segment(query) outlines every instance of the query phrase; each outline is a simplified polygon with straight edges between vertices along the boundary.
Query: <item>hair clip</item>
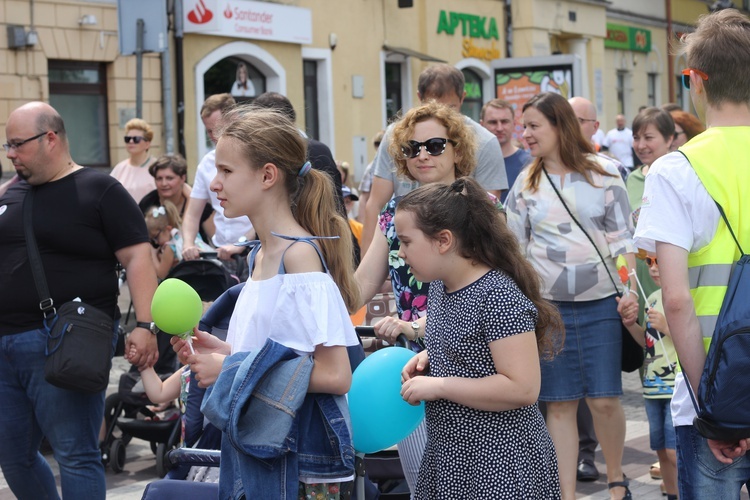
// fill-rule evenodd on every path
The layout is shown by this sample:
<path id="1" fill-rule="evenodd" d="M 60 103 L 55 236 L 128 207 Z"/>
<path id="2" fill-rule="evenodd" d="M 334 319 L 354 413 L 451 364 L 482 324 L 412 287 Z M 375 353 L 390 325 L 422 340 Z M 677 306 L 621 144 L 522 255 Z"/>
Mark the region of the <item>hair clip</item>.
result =
<path id="1" fill-rule="evenodd" d="M 155 207 L 152 209 L 151 214 L 153 218 L 157 218 L 161 215 L 166 215 L 166 210 L 164 206 L 158 206 L 160 207 Z"/>
<path id="2" fill-rule="evenodd" d="M 300 169 L 298 173 L 298 177 L 303 177 L 310 171 L 312 167 L 310 162 L 308 160 Z"/>
<path id="3" fill-rule="evenodd" d="M 462 195 L 465 194 L 465 182 L 462 180 L 456 180 L 458 181 L 454 181 L 450 188 L 457 193 Z"/>

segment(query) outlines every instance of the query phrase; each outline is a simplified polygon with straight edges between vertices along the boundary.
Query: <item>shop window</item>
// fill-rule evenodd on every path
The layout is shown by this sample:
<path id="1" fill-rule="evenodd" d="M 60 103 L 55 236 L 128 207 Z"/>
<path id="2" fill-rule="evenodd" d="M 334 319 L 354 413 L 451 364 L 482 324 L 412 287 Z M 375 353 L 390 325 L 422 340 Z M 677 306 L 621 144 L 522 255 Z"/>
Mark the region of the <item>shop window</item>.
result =
<path id="1" fill-rule="evenodd" d="M 682 86 L 682 75 L 677 75 L 675 78 L 675 90 L 674 94 L 675 101 L 679 104 L 682 109 L 687 109 L 685 100 L 688 98 L 688 94 L 689 93 L 685 92 L 685 87 Z"/>
<path id="2" fill-rule="evenodd" d="M 649 73 L 647 76 L 647 96 L 648 106 L 654 107 L 657 106 L 657 99 L 656 95 L 657 91 L 657 74 L 653 73 Z"/>
<path id="3" fill-rule="evenodd" d="M 317 61 L 311 60 L 303 60 L 304 89 L 305 121 L 306 132 L 309 137 L 320 141 L 320 112 L 318 86 L 318 65 Z"/>
<path id="4" fill-rule="evenodd" d="M 204 73 L 204 98 L 214 94 L 231 93 L 238 102 L 252 101 L 254 97 L 266 91 L 266 80 L 264 75 L 248 62 L 238 57 L 227 57 L 214 64 L 209 70 Z"/>
<path id="5" fill-rule="evenodd" d="M 461 112 L 475 121 L 479 122 L 481 110 L 483 103 L 483 94 L 482 90 L 483 84 L 481 77 L 474 71 L 470 69 L 462 69 L 465 80 L 464 86 L 466 94 L 461 108 Z"/>
<path id="6" fill-rule="evenodd" d="M 402 64 L 393 62 L 385 62 L 385 80 L 386 102 L 386 115 L 389 122 L 393 120 L 403 108 L 403 96 L 402 89 L 403 85 Z"/>
<path id="7" fill-rule="evenodd" d="M 50 60 L 48 68 L 49 76 L 50 105 L 56 109 L 64 120 L 72 158 L 76 163 L 87 166 L 111 168 L 109 149 L 106 80 L 106 71 L 104 63 L 88 62 L 62 61 Z"/>

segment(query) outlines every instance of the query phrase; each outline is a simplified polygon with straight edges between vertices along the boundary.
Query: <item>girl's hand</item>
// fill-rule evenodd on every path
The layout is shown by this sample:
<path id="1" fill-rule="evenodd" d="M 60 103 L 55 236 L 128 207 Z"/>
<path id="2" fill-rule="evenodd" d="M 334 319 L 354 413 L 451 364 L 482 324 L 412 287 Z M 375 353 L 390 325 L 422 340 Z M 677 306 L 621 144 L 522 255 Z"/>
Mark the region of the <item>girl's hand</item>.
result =
<path id="1" fill-rule="evenodd" d="M 650 308 L 648 312 L 648 320 L 653 328 L 662 333 L 669 335 L 669 330 L 667 322 L 665 316 L 661 313 L 653 308 Z"/>
<path id="2" fill-rule="evenodd" d="M 427 351 L 425 350 L 413 357 L 408 361 L 402 370 L 401 377 L 402 384 L 411 379 L 416 377 L 425 375 L 429 367 L 429 360 Z"/>
<path id="3" fill-rule="evenodd" d="M 411 405 L 417 406 L 423 401 L 433 401 L 441 398 L 440 393 L 440 389 L 443 379 L 434 377 L 416 377 L 410 379 L 403 383 L 401 391 L 402 398 Z"/>
<path id="4" fill-rule="evenodd" d="M 198 386 L 202 388 L 206 388 L 215 383 L 221 371 L 225 355 L 216 353 L 211 353 L 207 354 L 193 354 L 188 356 L 186 360 L 195 376 L 195 380 L 198 381 Z"/>
<path id="5" fill-rule="evenodd" d="M 410 324 L 395 317 L 384 317 L 373 325 L 374 331 L 376 336 L 392 345 L 396 344 L 399 335 L 404 334 L 408 339 L 413 340 L 414 332 L 410 325 Z"/>
<path id="6" fill-rule="evenodd" d="M 215 353 L 225 355 L 231 354 L 231 348 L 227 343 L 210 334 L 195 327 L 193 330 L 192 342 L 193 350 L 198 354 L 208 354 Z M 176 335 L 169 341 L 182 364 L 188 364 L 187 358 L 192 354 L 187 341 Z"/>

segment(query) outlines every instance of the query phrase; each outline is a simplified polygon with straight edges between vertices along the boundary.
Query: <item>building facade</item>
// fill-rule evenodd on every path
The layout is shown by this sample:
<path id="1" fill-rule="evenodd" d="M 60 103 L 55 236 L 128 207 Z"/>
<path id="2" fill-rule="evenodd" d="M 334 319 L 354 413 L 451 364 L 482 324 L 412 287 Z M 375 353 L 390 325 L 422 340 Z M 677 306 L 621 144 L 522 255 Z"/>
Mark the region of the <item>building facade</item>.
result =
<path id="1" fill-rule="evenodd" d="M 120 29 L 124 11 L 138 16 L 142 5 L 157 5 L 165 14 L 164 24 L 145 13 L 145 34 L 165 52 L 147 52 L 142 59 L 141 116 L 155 128 L 152 154 L 184 150 L 192 171 L 209 147 L 199 112 L 202 101 L 212 93 L 229 92 L 246 101 L 267 90 L 287 94 L 296 109 L 299 128 L 330 146 L 336 159 L 351 163 L 357 180 L 374 154 L 370 139 L 400 111 L 417 103 L 416 84 L 420 71 L 439 60 L 464 71 L 467 95 L 463 112 L 477 119 L 483 103 L 499 95 L 520 105 L 540 89 L 585 96 L 596 104 L 603 129 L 613 126 L 615 114 L 623 113 L 631 122 L 640 107 L 675 101 L 690 110 L 689 99 L 678 83 L 685 59 L 670 54 L 670 41 L 691 30 L 699 15 L 709 12 L 703 0 L 285 0 L 271 1 L 227 0 L 118 0 L 124 9 L 118 14 L 117 0 L 0 0 L 0 23 L 6 27 L 7 38 L 0 37 L 0 126 L 12 109 L 29 100 L 46 100 L 61 111 L 66 121 L 75 160 L 84 165 L 110 167 L 125 157 L 123 124 L 138 112 L 136 56 L 120 54 L 123 30 L 134 31 L 132 18 Z M 747 10 L 746 0 L 734 4 Z"/>

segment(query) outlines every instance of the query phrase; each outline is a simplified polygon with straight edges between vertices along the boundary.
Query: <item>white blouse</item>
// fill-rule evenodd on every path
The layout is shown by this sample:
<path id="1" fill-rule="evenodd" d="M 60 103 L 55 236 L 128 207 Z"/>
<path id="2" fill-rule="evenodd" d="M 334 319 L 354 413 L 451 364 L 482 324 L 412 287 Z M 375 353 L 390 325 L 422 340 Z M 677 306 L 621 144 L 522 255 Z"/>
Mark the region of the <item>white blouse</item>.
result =
<path id="1" fill-rule="evenodd" d="M 280 274 L 266 280 L 256 281 L 249 279 L 240 294 L 230 321 L 227 337 L 227 341 L 232 347 L 232 353 L 259 350 L 268 338 L 300 353 L 312 353 L 317 345 L 332 346 L 349 346 L 358 344 L 356 333 L 337 285 L 328 274 L 321 272 Z"/>

